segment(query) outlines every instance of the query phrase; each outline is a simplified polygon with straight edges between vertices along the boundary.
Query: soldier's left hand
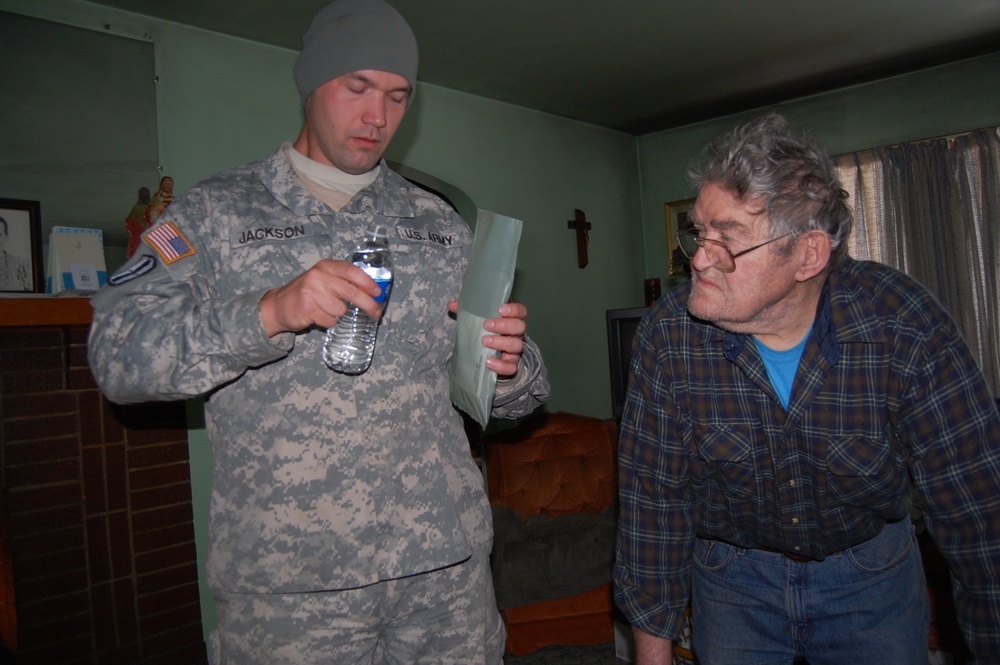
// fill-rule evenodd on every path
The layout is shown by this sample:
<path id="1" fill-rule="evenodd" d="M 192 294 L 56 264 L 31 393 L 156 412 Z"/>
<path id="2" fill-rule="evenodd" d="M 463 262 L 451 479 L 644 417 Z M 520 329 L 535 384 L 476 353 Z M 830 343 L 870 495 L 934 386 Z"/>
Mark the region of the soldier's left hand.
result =
<path id="1" fill-rule="evenodd" d="M 491 334 L 485 335 L 482 339 L 483 346 L 500 352 L 498 357 L 488 358 L 486 362 L 487 367 L 501 376 L 509 376 L 516 373 L 519 361 L 523 348 L 523 339 L 526 329 L 525 318 L 528 310 L 524 304 L 511 302 L 503 305 L 499 308 L 499 317 L 485 320 L 484 329 Z M 451 301 L 449 305 L 449 311 L 457 314 L 458 306 L 458 301 Z"/>

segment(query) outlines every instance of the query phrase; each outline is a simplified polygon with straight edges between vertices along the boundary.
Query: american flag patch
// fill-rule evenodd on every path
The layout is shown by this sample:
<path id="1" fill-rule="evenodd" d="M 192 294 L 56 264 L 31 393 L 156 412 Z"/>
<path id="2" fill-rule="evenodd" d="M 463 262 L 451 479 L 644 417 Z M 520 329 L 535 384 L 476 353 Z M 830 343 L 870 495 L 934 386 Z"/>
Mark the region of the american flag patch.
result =
<path id="1" fill-rule="evenodd" d="M 195 251 L 188 241 L 172 222 L 166 222 L 149 231 L 143 239 L 156 250 L 165 264 L 170 264 L 184 257 L 194 255 Z"/>

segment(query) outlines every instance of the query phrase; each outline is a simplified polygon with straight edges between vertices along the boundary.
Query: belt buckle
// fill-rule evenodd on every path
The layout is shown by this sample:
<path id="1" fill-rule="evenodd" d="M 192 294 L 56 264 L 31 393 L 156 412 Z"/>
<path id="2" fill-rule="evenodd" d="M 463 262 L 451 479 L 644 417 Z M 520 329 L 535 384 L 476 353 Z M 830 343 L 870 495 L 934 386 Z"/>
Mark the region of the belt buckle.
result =
<path id="1" fill-rule="evenodd" d="M 813 561 L 813 559 L 803 555 L 786 552 L 767 547 L 758 547 L 759 550 L 770 553 L 779 554 L 789 560 L 801 563 L 807 563 Z"/>
<path id="2" fill-rule="evenodd" d="M 782 555 L 786 558 L 793 561 L 801 563 L 807 563 L 814 560 L 806 556 L 792 553 L 782 552 Z"/>

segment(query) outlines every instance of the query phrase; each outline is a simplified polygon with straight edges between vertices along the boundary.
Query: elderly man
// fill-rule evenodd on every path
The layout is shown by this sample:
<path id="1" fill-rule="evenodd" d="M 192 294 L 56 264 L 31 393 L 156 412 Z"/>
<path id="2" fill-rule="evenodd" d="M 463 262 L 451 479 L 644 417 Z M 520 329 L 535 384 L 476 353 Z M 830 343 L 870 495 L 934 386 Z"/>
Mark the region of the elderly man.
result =
<path id="1" fill-rule="evenodd" d="M 454 313 L 472 240 L 469 228 L 447 204 L 392 172 L 381 158 L 407 110 L 417 80 L 417 44 L 405 20 L 383 0 L 338 0 L 316 14 L 293 72 L 306 110 L 301 134 L 265 160 L 209 178 L 172 202 L 131 259 L 96 296 L 89 358 L 100 386 L 111 399 L 122 402 L 206 395 L 206 426 L 215 456 L 207 576 L 216 598 L 223 663 L 499 663 L 505 634 L 495 604 L 489 568 L 492 526 L 481 474 L 472 459 L 460 416 L 449 401 L 448 369 L 456 332 Z M 377 283 L 342 257 L 374 226 L 388 228 L 394 267 L 393 294 L 384 312 L 372 367 L 356 377 L 330 371 L 321 358 L 324 329 L 334 325 L 350 302 L 374 317 L 382 316 Z M 510 302 L 485 324 L 484 346 L 499 352 L 486 366 L 499 375 L 493 416 L 526 415 L 547 398 L 548 386 L 538 349 L 524 337 L 526 308 Z"/>
<path id="2" fill-rule="evenodd" d="M 853 221 L 831 161 L 820 147 L 791 134 L 782 118 L 771 115 L 746 125 L 708 148 L 691 175 L 698 192 L 691 232 L 678 239 L 692 266 L 691 284 L 672 291 L 651 308 L 638 330 L 621 436 L 621 518 L 615 574 L 616 600 L 633 625 L 640 665 L 671 662 L 671 638 L 678 636 L 691 597 L 694 651 L 702 665 L 789 663 L 802 656 L 812 665 L 927 665 L 928 595 L 910 516 L 911 499 L 918 495 L 926 511 L 927 527 L 952 566 L 956 603 L 967 641 L 981 663 L 1000 663 L 1000 418 L 983 376 L 951 319 L 921 285 L 891 268 L 849 258 L 846 243 Z"/>

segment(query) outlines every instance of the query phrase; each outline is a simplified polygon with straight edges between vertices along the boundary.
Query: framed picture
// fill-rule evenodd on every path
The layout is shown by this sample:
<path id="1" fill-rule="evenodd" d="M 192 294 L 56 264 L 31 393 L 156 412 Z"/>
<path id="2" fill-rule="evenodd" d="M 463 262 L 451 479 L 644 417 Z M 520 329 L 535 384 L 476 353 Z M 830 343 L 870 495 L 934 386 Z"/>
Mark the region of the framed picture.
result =
<path id="1" fill-rule="evenodd" d="M 27 293 L 44 293 L 40 207 L 39 201 L 0 198 L 0 292 Z"/>
<path id="2" fill-rule="evenodd" d="M 669 276 L 690 276 L 690 262 L 679 248 L 677 234 L 683 232 L 690 228 L 689 216 L 696 200 L 692 198 L 671 202 L 665 204 L 665 214 L 667 245 L 669 249 Z"/>

